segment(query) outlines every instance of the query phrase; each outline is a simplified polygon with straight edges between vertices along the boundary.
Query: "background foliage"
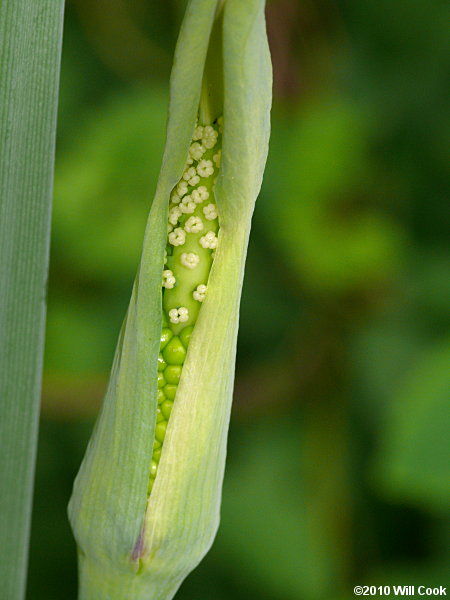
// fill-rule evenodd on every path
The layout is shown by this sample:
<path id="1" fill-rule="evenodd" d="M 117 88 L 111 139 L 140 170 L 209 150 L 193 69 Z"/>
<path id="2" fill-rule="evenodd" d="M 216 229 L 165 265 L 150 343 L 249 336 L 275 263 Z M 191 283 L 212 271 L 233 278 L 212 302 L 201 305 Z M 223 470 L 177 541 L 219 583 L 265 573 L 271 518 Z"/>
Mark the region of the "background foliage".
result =
<path id="1" fill-rule="evenodd" d="M 445 248 L 446 118 L 445 77 L 449 67 L 446 2 L 419 0 L 270 0 L 267 11 L 275 75 L 273 132 L 266 176 L 256 210 L 242 305 L 235 398 L 220 532 L 211 553 L 180 589 L 178 600 L 309 600 L 350 599 L 355 584 L 447 585 L 450 477 L 446 448 L 449 414 L 445 393 L 448 388 L 449 258 Z M 63 59 L 45 373 L 28 595 L 30 600 L 76 598 L 76 553 L 66 517 L 67 500 L 103 393 L 119 328 L 127 305 L 163 149 L 169 70 L 184 2 L 177 0 L 70 0 L 67 5 Z"/>

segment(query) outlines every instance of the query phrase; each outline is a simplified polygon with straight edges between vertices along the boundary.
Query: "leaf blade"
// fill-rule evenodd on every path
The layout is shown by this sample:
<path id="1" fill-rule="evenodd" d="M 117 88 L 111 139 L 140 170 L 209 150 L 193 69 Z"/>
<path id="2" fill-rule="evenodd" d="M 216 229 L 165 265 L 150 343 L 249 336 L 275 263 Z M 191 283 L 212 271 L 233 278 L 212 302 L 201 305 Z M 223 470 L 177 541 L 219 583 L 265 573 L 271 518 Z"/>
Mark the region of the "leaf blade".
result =
<path id="1" fill-rule="evenodd" d="M 0 483 L 2 491 L 0 503 L 0 579 L 5 596 L 12 600 L 24 597 L 35 458 L 36 451 L 45 323 L 45 293 L 48 265 L 52 185 L 63 14 L 63 0 L 46 0 L 36 3 L 31 0 L 3 0 L 0 16 L 0 128 L 0 279 L 2 287 L 0 297 L 0 382 L 2 459 L 0 463 Z"/>

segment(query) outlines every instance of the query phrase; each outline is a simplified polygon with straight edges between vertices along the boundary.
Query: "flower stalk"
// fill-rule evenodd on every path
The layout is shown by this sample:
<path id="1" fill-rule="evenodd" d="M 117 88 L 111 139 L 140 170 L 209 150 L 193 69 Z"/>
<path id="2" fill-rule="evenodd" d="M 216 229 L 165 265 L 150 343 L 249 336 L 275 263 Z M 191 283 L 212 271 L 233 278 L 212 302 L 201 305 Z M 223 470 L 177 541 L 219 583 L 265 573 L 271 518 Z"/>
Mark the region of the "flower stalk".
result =
<path id="1" fill-rule="evenodd" d="M 210 548 L 217 530 L 233 384 L 239 307 L 247 246 L 254 204 L 260 188 L 268 147 L 271 74 L 262 0 L 190 0 L 177 44 L 172 75 L 167 138 L 162 167 L 145 235 L 142 258 L 117 349 L 108 389 L 96 427 L 74 487 L 69 513 L 79 550 L 81 600 L 171 600 L 182 582 Z"/>

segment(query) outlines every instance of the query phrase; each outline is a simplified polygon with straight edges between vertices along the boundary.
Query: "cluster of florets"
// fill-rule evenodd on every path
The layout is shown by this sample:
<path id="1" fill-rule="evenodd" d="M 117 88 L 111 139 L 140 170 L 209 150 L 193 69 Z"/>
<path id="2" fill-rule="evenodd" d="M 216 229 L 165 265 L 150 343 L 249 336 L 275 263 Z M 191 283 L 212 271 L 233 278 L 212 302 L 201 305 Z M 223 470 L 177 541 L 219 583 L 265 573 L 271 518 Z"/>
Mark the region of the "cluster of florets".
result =
<path id="1" fill-rule="evenodd" d="M 210 203 L 202 209 L 206 219 L 211 221 L 217 218 L 217 209 L 215 204 Z"/>
<path id="2" fill-rule="evenodd" d="M 208 287 L 204 284 L 199 284 L 193 294 L 193 298 L 199 302 L 203 302 L 206 296 L 207 288 Z"/>
<path id="3" fill-rule="evenodd" d="M 202 140 L 200 145 L 207 149 L 212 149 L 216 144 L 218 136 L 218 132 L 210 125 L 204 126 L 197 126 L 194 131 L 192 138 L 195 142 Z"/>
<path id="4" fill-rule="evenodd" d="M 181 178 L 171 195 L 168 220 L 168 240 L 169 256 L 166 255 L 165 263 L 171 266 L 163 272 L 163 287 L 167 290 L 171 290 L 177 285 L 177 281 L 184 273 L 180 269 L 196 270 L 207 250 L 212 258 L 218 243 L 217 224 L 218 214 L 213 192 L 221 159 L 221 150 L 216 148 L 219 136 L 220 122 L 216 127 L 209 125 L 195 127 L 185 168 Z M 168 312 L 170 321 L 175 324 L 187 322 L 185 307 L 176 306 Z M 191 292 L 194 299 L 200 302 L 204 300 L 207 284 L 199 283 L 196 289 Z M 183 310 L 180 317 L 178 310 Z"/>
<path id="5" fill-rule="evenodd" d="M 200 217 L 192 216 L 190 217 L 189 217 L 185 223 L 185 231 L 189 233 L 195 233 L 199 232 L 203 230 L 204 226 L 202 219 Z"/>
<path id="6" fill-rule="evenodd" d="M 218 239 L 214 232 L 213 231 L 209 231 L 206 235 L 201 237 L 199 241 L 200 245 L 204 248 L 212 249 L 216 249 L 217 247 Z"/>
<path id="7" fill-rule="evenodd" d="M 185 230 L 179 227 L 173 231 L 169 233 L 168 237 L 169 243 L 173 245 L 174 246 L 180 246 L 184 244 L 186 238 L 186 234 Z"/>
<path id="8" fill-rule="evenodd" d="M 209 270 L 219 241 L 219 230 L 217 206 L 214 201 L 214 189 L 221 161 L 219 136 L 222 132 L 223 120 L 219 119 L 216 126 L 196 126 L 193 135 L 185 167 L 180 180 L 172 192 L 167 225 L 167 242 L 162 279 L 165 326 L 162 331 L 158 367 L 158 404 L 148 491 L 150 493 L 156 477 L 167 426 L 180 379 L 190 337 L 202 302 L 206 299 Z"/>
<path id="9" fill-rule="evenodd" d="M 170 310 L 169 313 L 169 318 L 171 322 L 175 324 L 179 323 L 183 323 L 187 321 L 189 317 L 189 313 L 187 308 L 185 307 L 179 307 L 178 309 L 176 308 Z"/>
<path id="10" fill-rule="evenodd" d="M 196 253 L 191 252 L 193 253 L 182 253 L 181 256 L 180 261 L 182 265 L 189 269 L 193 269 L 196 268 L 199 263 L 200 259 L 199 255 Z"/>
<path id="11" fill-rule="evenodd" d="M 163 279 L 162 284 L 164 288 L 168 289 L 172 289 L 174 286 L 176 282 L 176 280 L 171 270 L 164 270 L 163 273 Z"/>

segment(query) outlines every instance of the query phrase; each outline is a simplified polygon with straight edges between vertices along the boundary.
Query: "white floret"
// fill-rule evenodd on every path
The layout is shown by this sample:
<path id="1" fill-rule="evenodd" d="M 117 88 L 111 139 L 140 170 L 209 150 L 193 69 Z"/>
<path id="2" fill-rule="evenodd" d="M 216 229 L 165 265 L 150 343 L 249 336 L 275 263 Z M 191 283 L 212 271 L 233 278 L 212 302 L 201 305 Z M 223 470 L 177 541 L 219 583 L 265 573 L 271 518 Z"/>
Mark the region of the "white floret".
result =
<path id="1" fill-rule="evenodd" d="M 189 233 L 197 233 L 203 230 L 204 227 L 203 222 L 201 218 L 196 216 L 192 216 L 187 219 L 187 220 L 185 224 L 185 231 Z"/>
<path id="2" fill-rule="evenodd" d="M 169 314 L 168 312 L 169 318 L 171 323 L 178 323 L 179 321 L 178 309 L 174 309 L 169 310 Z"/>
<path id="3" fill-rule="evenodd" d="M 218 134 L 214 129 L 212 126 L 208 125 L 209 126 L 205 126 L 203 130 L 202 143 L 205 148 L 210 149 L 214 147 L 217 141 Z"/>
<path id="4" fill-rule="evenodd" d="M 203 248 L 208 249 L 213 249 L 217 248 L 218 239 L 214 232 L 213 231 L 209 231 L 206 235 L 201 237 L 199 241 L 200 244 Z"/>
<path id="5" fill-rule="evenodd" d="M 180 196 L 175 192 L 173 192 L 171 196 L 171 202 L 174 204 L 178 204 L 181 200 Z"/>
<path id="6" fill-rule="evenodd" d="M 211 203 L 210 204 L 204 207 L 203 210 L 204 215 L 207 220 L 213 220 L 217 218 L 217 208 L 215 204 Z"/>
<path id="7" fill-rule="evenodd" d="M 213 174 L 214 172 L 212 161 L 208 160 L 201 160 L 197 166 L 197 172 L 200 177 L 206 178 Z"/>
<path id="8" fill-rule="evenodd" d="M 202 157 L 206 150 L 200 143 L 196 142 L 194 142 L 190 147 L 189 152 L 192 158 L 198 161 Z"/>
<path id="9" fill-rule="evenodd" d="M 176 190 L 179 197 L 181 198 L 187 194 L 188 190 L 188 184 L 185 180 L 181 180 L 177 186 L 177 190 Z"/>
<path id="10" fill-rule="evenodd" d="M 163 273 L 163 279 L 162 284 L 164 288 L 168 289 L 172 289 L 174 286 L 176 282 L 176 280 L 171 270 L 164 270 Z"/>
<path id="11" fill-rule="evenodd" d="M 198 205 L 209 198 L 209 193 L 206 187 L 204 186 L 199 186 L 198 188 L 193 190 L 191 194 L 191 197 Z"/>
<path id="12" fill-rule="evenodd" d="M 169 233 L 168 239 L 170 244 L 174 246 L 180 246 L 184 244 L 186 239 L 186 232 L 181 228 L 176 228 L 173 232 Z"/>
<path id="13" fill-rule="evenodd" d="M 189 313 L 187 308 L 185 307 L 180 307 L 178 310 L 179 318 L 179 322 L 185 322 L 187 321 L 189 317 Z"/>
<path id="14" fill-rule="evenodd" d="M 183 178 L 186 182 L 187 181 L 196 175 L 196 169 L 193 167 L 188 167 L 183 174 Z"/>
<path id="15" fill-rule="evenodd" d="M 207 286 L 203 284 L 199 284 L 193 293 L 193 297 L 195 301 L 196 300 L 200 302 L 203 302 L 206 296 L 207 288 Z"/>
<path id="16" fill-rule="evenodd" d="M 200 259 L 199 255 L 195 253 L 182 253 L 180 260 L 181 264 L 187 268 L 192 269 L 196 268 L 199 263 Z"/>
<path id="17" fill-rule="evenodd" d="M 174 207 L 172 207 L 169 211 L 169 223 L 174 226 L 177 224 L 178 220 L 182 213 L 178 205 Z"/>
<path id="18" fill-rule="evenodd" d="M 192 139 L 196 141 L 202 139 L 203 135 L 204 128 L 201 126 L 197 126 L 194 131 L 192 138 Z"/>
<path id="19" fill-rule="evenodd" d="M 184 214 L 191 214 L 195 211 L 196 205 L 194 201 L 192 199 L 190 195 L 183 197 L 182 201 L 179 206 L 180 207 L 180 211 Z"/>
<path id="20" fill-rule="evenodd" d="M 195 175 L 188 180 L 189 185 L 194 186 L 198 184 L 200 180 L 200 177 L 197 175 Z"/>
<path id="21" fill-rule="evenodd" d="M 189 313 L 187 308 L 185 307 L 180 307 L 179 309 L 175 308 L 170 310 L 168 314 L 169 314 L 169 318 L 171 322 L 175 324 L 185 322 L 189 319 Z"/>

